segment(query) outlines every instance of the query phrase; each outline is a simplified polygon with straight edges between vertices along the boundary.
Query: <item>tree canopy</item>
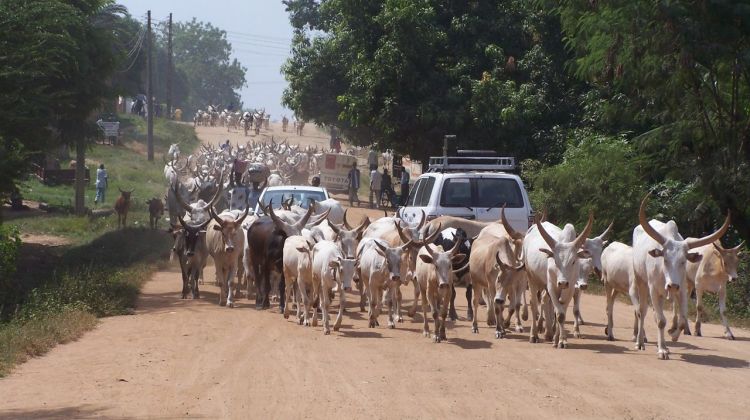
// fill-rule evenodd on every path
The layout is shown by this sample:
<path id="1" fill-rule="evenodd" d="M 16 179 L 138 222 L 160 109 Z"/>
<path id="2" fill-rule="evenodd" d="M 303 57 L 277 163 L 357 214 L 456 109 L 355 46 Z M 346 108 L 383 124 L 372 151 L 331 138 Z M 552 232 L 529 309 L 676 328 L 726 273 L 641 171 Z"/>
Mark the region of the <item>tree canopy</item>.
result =
<path id="1" fill-rule="evenodd" d="M 422 158 L 439 150 L 443 134 L 457 134 L 458 146 L 495 148 L 522 157 L 539 157 L 548 162 L 558 161 L 563 151 L 561 128 L 573 124 L 579 112 L 578 98 L 584 85 L 565 75 L 564 64 L 569 57 L 559 35 L 559 20 L 556 15 L 525 1 L 493 2 L 455 2 L 440 0 L 401 1 L 389 0 L 381 2 L 325 0 L 320 2 L 305 0 L 285 1 L 297 34 L 293 41 L 293 55 L 282 70 L 290 84 L 284 95 L 284 103 L 299 116 L 323 124 L 339 125 L 356 144 L 368 144 L 376 140 L 381 145 Z"/>

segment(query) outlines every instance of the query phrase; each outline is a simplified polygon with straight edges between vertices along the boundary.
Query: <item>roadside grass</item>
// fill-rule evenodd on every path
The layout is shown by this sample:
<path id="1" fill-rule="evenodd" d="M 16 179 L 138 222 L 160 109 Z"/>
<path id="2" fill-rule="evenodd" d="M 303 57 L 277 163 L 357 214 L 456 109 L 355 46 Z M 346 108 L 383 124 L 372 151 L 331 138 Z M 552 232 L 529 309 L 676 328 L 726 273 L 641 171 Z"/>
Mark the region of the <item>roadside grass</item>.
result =
<path id="1" fill-rule="evenodd" d="M 22 245 L 18 269 L 4 285 L 0 298 L 0 377 L 7 375 L 15 365 L 46 352 L 57 344 L 74 340 L 95 326 L 97 317 L 132 313 L 141 286 L 168 259 L 172 237 L 163 230 L 148 230 L 148 214 L 146 202 L 150 197 L 163 197 L 165 190 L 162 155 L 172 143 L 181 142 L 180 147 L 183 153 L 191 152 L 199 143 L 192 126 L 156 119 L 154 133 L 156 161 L 148 162 L 145 157 L 146 121 L 133 115 L 121 115 L 122 142 L 120 146 L 93 145 L 87 153 L 87 164 L 94 175 L 99 163 L 104 163 L 109 175 L 109 186 L 105 202 L 98 204 L 99 208 L 111 208 L 119 194 L 118 187 L 128 190 L 134 189 L 127 229 L 117 230 L 117 215 L 100 218 L 79 217 L 71 214 L 74 189 L 72 185 L 46 186 L 33 177 L 22 186 L 23 198 L 55 205 L 58 211 L 35 217 L 23 217 L 6 222 L 17 227 L 21 233 L 44 234 L 64 237 L 72 241 L 70 246 L 52 248 L 27 244 Z M 86 206 L 94 207 L 95 190 L 93 182 L 86 187 Z"/>
<path id="2" fill-rule="evenodd" d="M 100 163 L 104 164 L 109 176 L 109 185 L 104 202 L 95 205 L 94 200 L 96 193 L 93 180 L 87 186 L 85 192 L 85 204 L 91 208 L 111 208 L 119 195 L 118 187 L 124 190 L 134 189 L 128 220 L 128 226 L 148 226 L 148 210 L 146 201 L 154 197 L 163 198 L 166 188 L 163 172 L 164 165 L 161 156 L 167 151 L 170 144 L 180 142 L 180 147 L 184 154 L 192 151 L 199 143 L 192 126 L 159 119 L 155 119 L 154 136 L 155 160 L 149 163 L 145 157 L 146 130 L 145 120 L 132 114 L 120 115 L 121 127 L 123 133 L 121 145 L 133 142 L 144 146 L 137 151 L 126 146 L 93 145 L 87 153 L 87 162 L 93 178 Z M 23 233 L 48 234 L 65 237 L 77 243 L 84 243 L 103 233 L 117 228 L 117 216 L 113 215 L 103 218 L 90 219 L 89 217 L 72 215 L 74 189 L 72 185 L 61 185 L 51 186 L 45 185 L 36 178 L 32 177 L 22 185 L 21 192 L 26 199 L 46 203 L 58 207 L 59 213 L 51 213 L 41 217 L 19 219 L 12 221 Z"/>

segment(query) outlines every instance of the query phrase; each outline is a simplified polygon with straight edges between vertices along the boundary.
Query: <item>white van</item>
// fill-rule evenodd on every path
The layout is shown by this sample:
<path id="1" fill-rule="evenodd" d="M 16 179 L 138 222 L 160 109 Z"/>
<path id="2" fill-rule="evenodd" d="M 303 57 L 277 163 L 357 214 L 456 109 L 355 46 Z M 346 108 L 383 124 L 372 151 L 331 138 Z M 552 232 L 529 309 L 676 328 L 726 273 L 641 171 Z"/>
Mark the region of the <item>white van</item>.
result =
<path id="1" fill-rule="evenodd" d="M 515 169 L 515 159 L 511 157 L 496 157 L 492 151 L 458 151 L 459 157 L 431 157 L 428 171 L 420 176 L 411 190 L 405 205 L 399 211 L 399 216 L 406 221 L 418 221 L 421 217 L 421 211 L 425 212 L 428 221 L 444 215 L 464 218 L 471 220 L 486 222 L 499 220 L 501 207 L 505 205 L 506 217 L 513 228 L 524 233 L 533 223 L 533 211 L 526 190 L 520 177 L 510 172 Z"/>

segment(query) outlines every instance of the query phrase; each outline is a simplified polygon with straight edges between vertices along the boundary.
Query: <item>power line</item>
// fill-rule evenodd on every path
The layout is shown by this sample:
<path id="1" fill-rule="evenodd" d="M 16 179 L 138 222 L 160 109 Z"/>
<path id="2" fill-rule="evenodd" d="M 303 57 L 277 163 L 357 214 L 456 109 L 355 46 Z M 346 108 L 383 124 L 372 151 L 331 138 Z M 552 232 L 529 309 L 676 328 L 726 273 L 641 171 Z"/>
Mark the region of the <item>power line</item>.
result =
<path id="1" fill-rule="evenodd" d="M 232 34 L 239 37 L 252 38 L 259 40 L 264 41 L 271 43 L 284 43 L 288 44 L 292 41 L 290 38 L 280 37 L 276 37 L 256 34 L 246 33 L 235 31 L 227 31 L 226 30 L 227 34 Z"/>

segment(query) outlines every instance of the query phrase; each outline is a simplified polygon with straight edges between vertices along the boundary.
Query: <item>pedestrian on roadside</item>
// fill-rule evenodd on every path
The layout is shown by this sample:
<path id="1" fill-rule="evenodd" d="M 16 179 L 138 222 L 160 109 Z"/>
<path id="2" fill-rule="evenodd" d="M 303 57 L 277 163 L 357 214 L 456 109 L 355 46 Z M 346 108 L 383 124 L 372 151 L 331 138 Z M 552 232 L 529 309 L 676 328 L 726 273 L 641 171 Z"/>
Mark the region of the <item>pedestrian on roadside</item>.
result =
<path id="1" fill-rule="evenodd" d="M 354 207 L 353 202 L 356 201 L 358 206 L 360 206 L 360 201 L 358 197 L 358 190 L 360 186 L 360 172 L 355 161 L 352 165 L 352 168 L 349 172 L 347 177 L 349 188 L 349 197 L 350 207 Z"/>
<path id="2" fill-rule="evenodd" d="M 104 164 L 100 164 L 96 174 L 96 185 L 95 183 L 96 191 L 95 204 L 105 201 L 105 193 L 108 186 L 108 176 Z"/>
<path id="3" fill-rule="evenodd" d="M 377 170 L 379 162 L 378 159 L 378 153 L 374 150 L 375 145 L 373 143 L 372 147 L 368 153 L 368 161 L 369 169 L 370 171 Z"/>
<path id="4" fill-rule="evenodd" d="M 400 203 L 401 206 L 405 206 L 409 194 L 410 180 L 410 175 L 406 169 L 407 168 L 403 168 L 401 176 L 400 183 L 401 192 Z"/>
<path id="5" fill-rule="evenodd" d="M 379 198 L 379 202 L 382 202 L 382 196 L 385 195 L 387 196 L 392 206 L 396 206 L 397 204 L 394 198 L 394 192 L 392 186 L 392 179 L 387 169 L 384 168 L 381 183 L 381 193 Z"/>
<path id="6" fill-rule="evenodd" d="M 380 209 L 380 203 L 382 180 L 382 174 L 378 171 L 377 166 L 370 172 L 370 187 L 369 202 L 370 208 L 373 208 L 373 196 L 375 200 L 375 207 Z"/>

